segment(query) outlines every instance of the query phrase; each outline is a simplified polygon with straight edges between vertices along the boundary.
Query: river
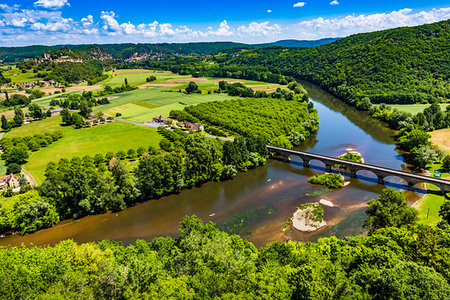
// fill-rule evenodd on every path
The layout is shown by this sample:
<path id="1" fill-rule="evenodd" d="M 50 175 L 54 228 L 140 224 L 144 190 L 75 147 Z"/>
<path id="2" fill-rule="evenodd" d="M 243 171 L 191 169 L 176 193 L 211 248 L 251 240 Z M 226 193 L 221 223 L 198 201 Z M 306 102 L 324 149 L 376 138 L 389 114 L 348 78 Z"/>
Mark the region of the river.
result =
<path id="1" fill-rule="evenodd" d="M 293 160 L 288 163 L 276 160 L 268 160 L 267 165 L 244 173 L 239 173 L 235 179 L 224 182 L 205 184 L 201 187 L 136 205 L 121 212 L 90 216 L 77 220 L 66 220 L 51 228 L 24 236 L 15 235 L 0 239 L 0 245 L 52 245 L 62 240 L 69 239 L 82 243 L 107 239 L 121 241 L 126 244 L 131 243 L 138 239 L 149 240 L 158 236 L 176 236 L 179 222 L 187 215 L 196 215 L 205 221 L 213 221 L 222 229 L 231 233 L 236 233 L 258 246 L 262 246 L 270 242 L 290 240 L 313 241 L 321 237 L 335 235 L 339 237 L 363 233 L 364 212 L 370 199 L 376 198 L 384 187 L 377 184 L 375 175 L 365 171 L 358 172 L 359 179 L 345 178 L 351 184 L 341 189 L 328 191 L 318 186 L 311 185 L 307 181 L 310 176 L 324 172 L 324 166 L 318 161 L 311 161 L 311 168 L 304 168 L 300 162 Z M 360 152 L 367 163 L 388 167 L 406 171 L 406 166 L 392 139 L 393 132 L 380 122 L 372 119 L 365 113 L 356 110 L 314 85 L 304 82 L 303 84 L 318 111 L 321 122 L 318 133 L 307 141 L 298 149 L 336 157 L 350 149 Z M 325 198 L 333 203 L 334 207 L 324 206 L 324 219 L 329 225 L 313 233 L 302 233 L 292 228 L 286 232 L 281 230 L 293 213 L 299 204 L 318 201 Z M 396 179 L 387 177 L 388 186 L 405 189 Z M 408 191 L 407 196 L 412 203 L 420 194 Z"/>

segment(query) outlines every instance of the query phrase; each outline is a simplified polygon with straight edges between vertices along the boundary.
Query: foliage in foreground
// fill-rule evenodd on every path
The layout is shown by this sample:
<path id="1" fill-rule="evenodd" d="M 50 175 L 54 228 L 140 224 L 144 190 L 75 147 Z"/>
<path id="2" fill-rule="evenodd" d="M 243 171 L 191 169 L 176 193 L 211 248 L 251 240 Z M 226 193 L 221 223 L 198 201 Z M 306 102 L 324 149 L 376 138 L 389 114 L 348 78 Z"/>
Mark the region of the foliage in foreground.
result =
<path id="1" fill-rule="evenodd" d="M 433 227 L 419 226 L 408 228 L 387 228 L 376 231 L 369 237 L 358 236 L 340 240 L 334 237 L 321 239 L 316 243 L 286 242 L 276 242 L 259 249 L 236 235 L 231 236 L 218 230 L 212 223 L 204 224 L 196 217 L 184 219 L 180 225 L 178 238 L 156 238 L 148 243 L 140 240 L 126 247 L 118 243 L 106 241 L 79 245 L 70 240 L 61 242 L 53 247 L 3 248 L 0 252 L 0 298 L 7 299 L 55 298 L 136 299 L 207 299 L 214 298 L 289 299 L 447 299 L 450 295 L 450 243 L 450 234 Z"/>

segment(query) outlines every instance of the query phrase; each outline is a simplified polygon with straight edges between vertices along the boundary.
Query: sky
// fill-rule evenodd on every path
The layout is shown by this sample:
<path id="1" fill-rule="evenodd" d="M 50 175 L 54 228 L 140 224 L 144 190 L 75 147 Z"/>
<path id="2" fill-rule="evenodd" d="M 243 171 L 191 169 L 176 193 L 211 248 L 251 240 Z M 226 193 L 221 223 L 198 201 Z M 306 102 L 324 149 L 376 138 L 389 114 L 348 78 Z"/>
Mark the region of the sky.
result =
<path id="1" fill-rule="evenodd" d="M 136 0 L 108 0 L 0 0 L 0 46 L 10 46 L 102 43 L 129 43 L 230 41 L 248 43 L 263 43 L 286 39 L 313 40 L 330 37 L 343 37 L 357 33 L 374 31 L 404 26 L 413 26 L 450 19 L 450 0 L 407 1 L 401 0 L 379 0 L 375 1 L 353 0 L 279 0 L 275 1 L 263 0 L 258 1 L 232 0 L 222 1 Z"/>

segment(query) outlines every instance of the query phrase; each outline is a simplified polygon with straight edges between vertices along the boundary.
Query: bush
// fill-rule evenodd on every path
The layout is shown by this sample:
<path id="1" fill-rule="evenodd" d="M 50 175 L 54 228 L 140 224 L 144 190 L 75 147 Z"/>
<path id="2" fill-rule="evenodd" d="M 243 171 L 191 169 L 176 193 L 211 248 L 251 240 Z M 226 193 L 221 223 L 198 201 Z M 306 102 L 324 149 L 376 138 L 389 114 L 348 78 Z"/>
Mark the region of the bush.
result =
<path id="1" fill-rule="evenodd" d="M 344 186 L 344 179 L 342 175 L 338 174 L 330 173 L 326 173 L 328 174 L 323 174 L 312 176 L 314 177 L 309 178 L 308 182 L 313 184 L 317 184 L 324 185 L 330 188 L 339 188 Z"/>

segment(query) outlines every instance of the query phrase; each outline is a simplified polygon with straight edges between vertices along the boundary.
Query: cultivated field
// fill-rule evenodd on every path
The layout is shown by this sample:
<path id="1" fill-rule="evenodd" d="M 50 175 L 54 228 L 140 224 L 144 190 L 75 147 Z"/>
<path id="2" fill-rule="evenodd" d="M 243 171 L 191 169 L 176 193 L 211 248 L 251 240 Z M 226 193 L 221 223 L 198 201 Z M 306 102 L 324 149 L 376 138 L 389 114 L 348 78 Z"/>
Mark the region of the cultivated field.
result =
<path id="1" fill-rule="evenodd" d="M 71 158 L 77 156 L 94 155 L 98 153 L 105 154 L 110 151 L 114 153 L 121 150 L 125 152 L 132 148 L 136 149 L 141 146 L 145 147 L 152 146 L 159 149 L 159 142 L 162 137 L 157 133 L 156 129 L 146 127 L 142 127 L 122 122 L 116 122 L 109 124 L 83 129 L 75 129 L 71 127 L 61 126 L 61 118 L 58 116 L 39 121 L 14 129 L 4 136 L 8 138 L 31 135 L 48 131 L 59 130 L 63 130 L 63 138 L 44 148 L 31 154 L 27 164 L 23 167 L 32 173 L 39 185 L 45 179 L 44 174 L 46 166 L 49 162 L 56 161 L 62 158 Z"/>
<path id="2" fill-rule="evenodd" d="M 387 105 L 394 109 L 399 109 L 397 110 L 404 111 L 410 113 L 414 115 L 420 112 L 423 112 L 425 108 L 429 107 L 431 105 L 429 104 L 413 104 L 409 105 Z M 447 106 L 449 106 L 450 104 L 450 103 L 446 103 L 448 104 L 440 104 L 441 110 L 445 111 Z"/>
<path id="3" fill-rule="evenodd" d="M 431 132 L 431 139 L 432 143 L 439 147 L 442 150 L 450 154 L 450 129 L 441 129 L 443 130 L 439 130 Z"/>
<path id="4" fill-rule="evenodd" d="M 136 90 L 116 95 L 110 100 L 110 104 L 95 108 L 95 111 L 101 111 L 108 115 L 114 116 L 118 112 L 123 115 L 119 118 L 142 123 L 151 121 L 153 117 L 161 115 L 168 116 L 171 110 L 181 110 L 187 105 L 193 105 L 206 102 L 230 99 L 230 97 L 224 94 L 217 94 L 187 95 L 183 93 L 175 92 L 168 92 L 166 87 L 149 87 L 148 88 Z"/>
<path id="5" fill-rule="evenodd" d="M 112 96 L 110 104 L 95 108 L 95 111 L 101 111 L 108 115 L 115 116 L 117 112 L 123 114 L 120 118 L 136 122 L 146 122 L 151 121 L 153 117 L 161 115 L 167 117 L 171 110 L 181 110 L 188 105 L 194 105 L 206 102 L 215 101 L 221 101 L 232 98 L 225 94 L 216 94 L 212 92 L 218 88 L 218 81 L 223 80 L 231 83 L 236 82 L 240 82 L 256 90 L 264 90 L 268 92 L 272 92 L 278 88 L 287 88 L 284 86 L 254 81 L 232 79 L 202 78 L 192 78 L 192 76 L 180 75 L 165 71 L 131 70 L 118 70 L 114 72 L 114 76 L 100 83 L 106 85 L 123 84 L 126 77 L 129 84 L 138 85 L 141 89 Z M 190 81 L 195 81 L 203 93 L 190 95 L 178 92 L 184 90 Z M 146 83 L 145 79 L 153 74 L 157 79 L 150 83 Z"/>

